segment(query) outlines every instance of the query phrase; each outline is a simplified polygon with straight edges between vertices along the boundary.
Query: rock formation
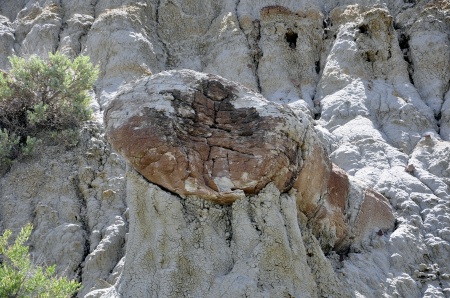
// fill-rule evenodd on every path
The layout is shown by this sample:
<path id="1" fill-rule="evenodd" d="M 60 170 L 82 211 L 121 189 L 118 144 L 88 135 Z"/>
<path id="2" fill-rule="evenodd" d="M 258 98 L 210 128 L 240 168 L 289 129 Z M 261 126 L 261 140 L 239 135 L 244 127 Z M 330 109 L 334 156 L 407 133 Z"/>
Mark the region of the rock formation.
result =
<path id="1" fill-rule="evenodd" d="M 354 211 L 347 208 L 351 184 L 346 174 L 336 166 L 331 167 L 331 163 L 315 132 L 309 116 L 301 111 L 296 112 L 288 106 L 279 105 L 266 100 L 244 86 L 228 81 L 220 77 L 187 70 L 165 72 L 145 78 L 124 87 L 105 110 L 105 120 L 106 132 L 113 147 L 124 156 L 136 170 L 151 182 L 183 197 L 192 196 L 222 204 L 230 204 L 240 198 L 257 194 L 270 183 L 274 184 L 281 193 L 295 191 L 299 210 L 314 222 L 314 231 L 331 247 L 347 238 L 355 239 L 347 217 L 355 217 L 359 235 L 363 235 L 372 227 L 387 230 L 393 228 L 394 220 L 390 206 L 382 195 L 366 189 L 353 199 Z M 325 225 L 335 237 L 326 240 Z"/>
<path id="2" fill-rule="evenodd" d="M 283 293 L 296 297 L 450 297 L 450 177 L 449 162 L 450 118 L 450 25 L 448 1 L 436 0 L 416 1 L 332 0 L 278 1 L 120 0 L 5 0 L 0 2 L 0 69 L 9 69 L 8 55 L 44 55 L 57 49 L 71 56 L 86 54 L 99 65 L 101 73 L 92 96 L 97 115 L 84 129 L 78 146 L 67 149 L 63 144 L 42 148 L 31 158 L 18 160 L 7 174 L 0 178 L 0 228 L 18 231 L 27 221 L 35 224 L 30 249 L 36 262 L 58 263 L 58 272 L 80 279 L 84 286 L 78 297 L 130 295 L 144 296 L 274 296 Z M 223 150 L 219 150 L 216 167 L 200 154 L 195 160 L 198 187 L 193 190 L 179 181 L 166 180 L 170 168 L 163 168 L 161 177 L 128 159 L 129 167 L 104 139 L 103 113 L 113 100 L 108 119 L 121 100 L 153 98 L 148 92 L 152 79 L 163 81 L 161 71 L 185 68 L 209 74 L 223 85 L 247 95 L 260 104 L 242 107 L 228 104 L 237 98 L 214 100 L 219 94 L 204 94 L 211 86 L 200 86 L 197 97 L 179 86 L 152 86 L 170 92 L 158 95 L 161 103 L 173 108 L 166 114 L 181 118 L 159 117 L 167 128 L 175 123 L 170 119 L 187 119 L 183 129 L 188 129 L 189 114 L 202 115 L 203 124 L 214 118 L 194 102 L 214 103 L 228 116 L 238 113 L 240 119 L 270 120 L 261 111 L 272 110 L 282 117 L 280 130 L 258 129 L 259 136 L 269 135 L 284 141 L 274 151 L 265 151 L 267 174 L 246 168 L 252 184 L 247 186 L 237 167 L 225 170 Z M 166 139 L 180 146 L 157 152 L 170 166 L 170 154 L 194 158 L 190 152 L 198 147 L 180 145 L 193 143 L 171 133 Z M 231 139 L 249 140 L 248 132 L 234 129 L 226 133 Z M 150 105 L 136 113 L 154 113 L 165 105 Z M 116 149 L 126 157 L 125 148 L 134 144 L 123 141 Z M 205 131 L 199 131 L 199 144 L 206 141 Z M 287 174 L 279 177 L 273 173 L 284 168 Z M 220 118 L 224 126 L 237 123 Z M 137 108 L 124 103 L 120 110 Z M 243 142 L 238 150 L 250 150 Z M 263 150 L 260 142 L 251 150 Z M 189 166 L 180 164 L 179 174 Z M 218 148 L 227 148 L 226 144 L 213 144 Z M 287 132 L 304 131 L 300 136 Z"/>
<path id="3" fill-rule="evenodd" d="M 246 88 L 218 77 L 189 71 L 164 72 L 153 77 L 143 79 L 119 92 L 118 96 L 105 111 L 105 123 L 110 142 L 142 175 L 152 182 L 182 196 L 194 195 L 220 203 L 231 203 L 246 194 L 256 194 L 270 182 L 274 182 L 280 191 L 286 191 L 291 188 L 302 164 L 301 152 L 299 148 L 305 144 L 301 137 L 308 130 L 309 120 L 302 121 L 293 111 L 270 102 Z"/>
<path id="4" fill-rule="evenodd" d="M 322 146 L 307 114 L 268 101 L 247 88 L 219 77 L 187 70 L 165 72 L 141 79 L 122 88 L 105 111 L 105 127 L 110 142 L 142 176 L 130 171 L 127 186 L 130 211 L 130 230 L 135 231 L 127 245 L 128 254 L 122 275 L 115 287 L 106 292 L 113 296 L 141 296 L 148 292 L 161 296 L 213 296 L 218 294 L 231 296 L 282 295 L 296 296 L 304 288 L 304 295 L 311 297 L 317 296 L 317 286 L 307 264 L 297 214 L 306 218 L 303 224 L 310 227 L 324 251 L 345 251 L 365 240 L 375 231 L 379 233 L 391 232 L 394 226 L 394 217 L 388 201 L 382 195 L 349 180 L 346 173 L 331 163 Z M 247 251 L 247 255 L 261 254 L 253 262 L 273 264 L 262 266 L 254 277 L 240 281 L 237 290 L 227 290 L 247 269 L 249 261 L 239 258 L 241 251 Z M 277 260 L 269 247 L 283 234 L 301 251 L 276 249 L 284 257 Z M 253 217 L 267 211 L 262 221 L 240 218 L 250 224 L 250 229 L 244 230 L 235 216 Z M 170 213 L 175 222 L 170 227 L 158 222 L 156 213 Z M 210 203 L 198 214 L 202 199 L 221 204 L 232 204 L 231 208 L 215 206 Z M 255 251 L 255 243 L 249 245 L 248 239 L 263 243 L 274 237 L 269 246 Z M 183 268 L 189 272 L 197 272 L 180 284 L 178 273 Z M 296 236 L 292 238 L 289 231 L 278 230 L 277 225 L 289 227 Z M 148 183 L 144 178 L 175 194 L 164 194 L 163 190 Z M 277 231 L 274 235 L 261 232 L 271 227 Z M 215 250 L 225 252 L 220 260 L 216 260 Z M 194 251 L 179 250 L 179 246 L 194 247 Z M 282 272 L 273 272 L 272 266 L 281 266 Z M 194 212 L 191 219 L 186 218 L 184 212 Z M 145 244 L 164 242 L 164 247 Z M 178 256 L 166 261 L 164 255 Z M 171 268 L 172 273 L 165 273 L 165 268 Z M 162 276 L 149 280 L 149 276 Z M 218 210 L 211 214 L 210 209 Z"/>

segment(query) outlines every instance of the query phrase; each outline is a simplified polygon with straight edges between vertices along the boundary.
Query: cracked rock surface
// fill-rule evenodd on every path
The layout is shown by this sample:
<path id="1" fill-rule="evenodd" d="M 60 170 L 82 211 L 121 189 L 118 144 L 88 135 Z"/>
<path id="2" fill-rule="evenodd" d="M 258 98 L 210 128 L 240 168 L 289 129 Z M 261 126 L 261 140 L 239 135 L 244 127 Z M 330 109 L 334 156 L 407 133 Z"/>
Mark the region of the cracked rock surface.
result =
<path id="1" fill-rule="evenodd" d="M 226 80 L 220 77 L 186 70 L 165 72 L 141 80 L 124 88 L 107 108 L 105 114 L 105 123 L 109 140 L 117 151 L 121 153 L 145 178 L 154 183 L 182 196 L 194 195 L 220 203 L 231 203 L 246 194 L 256 194 L 270 182 L 274 182 L 279 190 L 285 192 L 291 188 L 303 164 L 301 146 L 308 146 L 302 138 L 306 133 L 309 123 L 307 119 L 303 120 L 289 108 L 274 104 L 241 85 Z"/>
<path id="2" fill-rule="evenodd" d="M 9 69 L 8 55 L 45 55 L 49 51 L 59 50 L 73 57 L 84 53 L 100 66 L 100 75 L 93 93 L 93 104 L 97 112 L 94 121 L 86 126 L 78 146 L 68 149 L 62 144 L 42 148 L 33 157 L 16 162 L 8 173 L 0 178 L 0 232 L 8 228 L 16 232 L 28 221 L 36 226 L 30 241 L 32 257 L 38 262 L 58 263 L 57 272 L 80 279 L 84 286 L 78 297 L 159 296 L 276 296 L 280 293 L 298 297 L 450 297 L 450 192 L 449 188 L 450 88 L 450 6 L 446 0 L 403 1 L 353 0 L 207 1 L 191 0 L 4 0 L 0 3 L 0 69 Z M 103 112 L 116 96 L 126 97 L 122 85 L 163 71 L 183 68 L 217 75 L 250 88 L 274 103 L 287 105 L 310 126 L 303 138 L 311 141 L 302 150 L 300 171 L 291 191 L 286 193 L 282 182 L 272 182 L 273 175 L 258 186 L 242 187 L 243 196 L 234 194 L 227 205 L 216 204 L 191 194 L 182 199 L 172 190 L 151 184 L 130 168 L 126 170 L 125 162 L 108 144 L 104 137 Z M 201 185 L 211 198 L 219 198 L 222 191 L 240 192 L 227 183 L 208 182 L 202 175 Z M 389 212 L 372 212 L 374 205 Z M 238 183 L 240 177 L 228 178 Z"/>

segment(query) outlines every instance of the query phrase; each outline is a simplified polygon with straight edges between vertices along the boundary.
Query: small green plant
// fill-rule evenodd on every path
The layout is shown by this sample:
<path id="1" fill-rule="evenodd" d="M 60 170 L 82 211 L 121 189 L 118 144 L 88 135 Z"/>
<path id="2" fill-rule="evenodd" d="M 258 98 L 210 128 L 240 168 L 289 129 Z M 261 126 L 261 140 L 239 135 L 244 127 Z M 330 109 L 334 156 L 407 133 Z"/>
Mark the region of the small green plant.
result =
<path id="1" fill-rule="evenodd" d="M 2 170 L 1 167 L 7 167 L 11 164 L 13 156 L 15 155 L 15 150 L 18 146 L 20 142 L 20 137 L 14 135 L 9 133 L 8 130 L 4 129 L 0 129 L 0 171 Z"/>
<path id="2" fill-rule="evenodd" d="M 33 265 L 30 259 L 28 248 L 25 244 L 31 234 L 32 228 L 31 224 L 27 224 L 21 231 L 13 244 L 8 246 L 9 239 L 12 233 L 10 230 L 6 230 L 0 238 L 0 297 L 43 297 L 61 298 L 70 297 L 74 294 L 81 288 L 81 284 L 75 281 L 71 281 L 64 277 L 57 277 L 55 272 L 56 266 L 51 266 L 46 268 L 39 266 Z"/>
<path id="3" fill-rule="evenodd" d="M 42 140 L 35 137 L 27 136 L 25 143 L 22 145 L 21 150 L 22 155 L 27 156 L 31 155 L 34 149 L 38 144 L 42 143 Z"/>
<path id="4" fill-rule="evenodd" d="M 59 144 L 63 145 L 66 149 L 70 149 L 76 147 L 79 142 L 81 134 L 79 129 L 67 129 L 59 131 L 55 131 L 50 134 L 50 140 Z"/>
<path id="5" fill-rule="evenodd" d="M 98 75 L 98 69 L 92 65 L 88 57 L 84 56 L 79 56 L 73 60 L 58 52 L 54 54 L 49 52 L 47 61 L 34 55 L 28 59 L 15 56 L 9 57 L 11 69 L 8 73 L 0 71 L 0 128 L 2 132 L 0 136 L 0 158 L 4 157 L 10 160 L 15 158 L 22 152 L 29 154 L 31 149 L 38 143 L 39 135 L 43 132 L 54 132 L 79 129 L 81 123 L 91 117 L 90 98 L 88 92 L 92 87 Z"/>

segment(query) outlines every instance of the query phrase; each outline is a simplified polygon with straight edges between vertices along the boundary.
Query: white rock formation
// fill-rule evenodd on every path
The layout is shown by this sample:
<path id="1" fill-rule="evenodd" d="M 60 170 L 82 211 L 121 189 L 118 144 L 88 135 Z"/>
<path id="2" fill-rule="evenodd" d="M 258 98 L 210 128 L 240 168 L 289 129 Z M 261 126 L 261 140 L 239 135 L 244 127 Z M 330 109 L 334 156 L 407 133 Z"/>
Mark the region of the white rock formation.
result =
<path id="1" fill-rule="evenodd" d="M 300 297 L 450 297 L 450 201 L 449 189 L 450 93 L 449 88 L 450 66 L 450 5 L 444 0 L 414 1 L 334 0 L 230 1 L 170 0 L 137 1 L 117 0 L 2 0 L 0 4 L 0 68 L 8 69 L 7 55 L 42 55 L 58 49 L 72 56 L 84 53 L 100 65 L 101 73 L 96 85 L 95 98 L 101 110 L 110 102 L 123 83 L 168 69 L 186 68 L 217 74 L 260 92 L 267 98 L 310 113 L 333 162 L 346 171 L 352 180 L 358 180 L 386 196 L 395 211 L 397 226 L 393 233 L 373 232 L 361 245 L 340 256 L 332 251 L 325 255 L 302 214 L 297 225 L 291 196 L 267 188 L 257 199 L 274 207 L 252 205 L 243 201 L 228 207 L 205 204 L 201 200 L 183 201 L 145 182 L 131 170 L 126 175 L 124 161 L 109 149 L 102 135 L 102 123 L 88 125 L 79 146 L 68 151 L 62 146 L 46 147 L 33 158 L 16 162 L 9 173 L 0 178 L 0 228 L 18 231 L 27 221 L 36 225 L 31 240 L 33 254 L 37 262 L 57 262 L 59 272 L 81 279 L 85 287 L 78 296 L 113 296 L 131 286 L 127 270 L 138 253 L 147 252 L 146 258 L 159 258 L 161 268 L 136 268 L 137 272 L 151 272 L 156 274 L 136 280 L 136 291 L 146 291 L 144 297 L 188 292 L 214 297 L 229 286 L 235 288 L 234 297 L 242 293 L 274 296 L 282 291 Z M 148 231 L 128 231 L 128 209 L 134 208 L 138 193 L 150 198 L 143 216 L 129 219 L 131 223 L 141 219 L 150 227 Z M 151 233 L 162 242 L 146 243 L 145 250 L 139 251 L 140 233 Z M 248 226 L 241 234 L 226 235 L 232 227 Z M 236 216 L 228 223 L 220 222 L 231 209 Z M 231 272 L 237 279 L 220 278 L 214 273 Z M 168 213 L 158 213 L 151 207 L 159 204 Z M 258 281 L 273 285 L 274 289 L 258 287 Z M 147 285 L 151 279 L 156 288 L 152 293 Z M 238 267 L 224 266 L 231 258 Z M 281 271 L 272 261 L 288 266 Z M 124 251 L 127 231 L 129 252 Z M 215 286 L 205 290 L 206 280 Z M 196 243 L 199 247 L 186 247 L 186 243 Z M 250 239 L 229 240 L 244 235 Z M 249 219 L 258 223 L 259 232 Z M 167 253 L 178 256 L 169 259 Z"/>
<path id="2" fill-rule="evenodd" d="M 223 206 L 210 203 L 198 198 L 181 199 L 147 183 L 142 177 L 134 172 L 129 172 L 127 176 L 127 199 L 130 207 L 130 224 L 136 229 L 131 230 L 127 246 L 127 254 L 124 269 L 117 292 L 126 296 L 143 297 L 147 295 L 162 297 L 211 297 L 221 293 L 223 297 L 295 295 L 300 292 L 305 297 L 317 297 L 318 291 L 316 283 L 307 263 L 306 251 L 297 220 L 295 197 L 281 194 L 274 185 L 269 185 L 256 198 L 239 200 L 231 206 Z"/>

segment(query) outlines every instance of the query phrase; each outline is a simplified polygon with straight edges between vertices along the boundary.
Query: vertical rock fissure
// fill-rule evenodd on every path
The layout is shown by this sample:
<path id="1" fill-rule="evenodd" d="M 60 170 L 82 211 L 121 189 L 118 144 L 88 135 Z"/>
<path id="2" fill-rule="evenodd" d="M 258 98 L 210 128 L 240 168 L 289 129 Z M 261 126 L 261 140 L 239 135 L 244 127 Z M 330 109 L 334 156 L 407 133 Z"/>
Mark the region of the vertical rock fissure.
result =
<path id="1" fill-rule="evenodd" d="M 173 63 L 168 46 L 160 34 L 160 25 L 161 27 L 160 20 L 160 12 L 161 0 L 158 0 L 156 4 L 155 14 L 156 28 L 156 34 L 163 47 L 163 50 L 166 56 L 166 62 L 165 60 L 164 66 L 168 69 L 174 67 Z"/>
<path id="2" fill-rule="evenodd" d="M 409 42 L 410 37 L 401 29 L 403 28 L 395 28 L 397 24 L 394 24 L 394 29 L 396 29 L 398 38 L 398 42 L 401 52 L 402 50 L 403 57 L 406 62 L 408 67 L 407 67 L 409 78 L 411 84 L 414 85 L 413 75 L 414 71 L 414 68 L 413 63 L 411 58 Z"/>
<path id="3" fill-rule="evenodd" d="M 320 102 L 320 99 L 316 99 L 318 85 L 321 79 L 322 72 L 325 65 L 321 66 L 321 63 L 326 63 L 326 59 L 322 58 L 327 57 L 331 49 L 326 46 L 327 40 L 331 39 L 335 39 L 335 36 L 330 36 L 329 33 L 330 33 L 332 24 L 329 15 L 323 16 L 322 27 L 323 34 L 322 35 L 322 45 L 317 59 L 315 62 L 315 71 L 317 75 L 317 80 L 315 84 L 314 93 L 311 98 L 313 103 L 313 118 L 316 120 L 320 120 L 322 113 L 322 106 Z M 327 54 L 324 56 L 325 52 Z"/>
<path id="4" fill-rule="evenodd" d="M 259 46 L 259 42 L 261 37 L 260 28 L 261 28 L 259 20 L 252 20 L 253 27 L 250 33 L 246 34 L 245 30 L 243 29 L 238 11 L 238 9 L 241 0 L 236 0 L 235 5 L 235 12 L 238 23 L 239 28 L 246 38 L 247 42 L 247 47 L 249 51 L 252 62 L 252 71 L 255 78 L 258 92 L 262 92 L 259 75 L 259 61 L 262 56 L 262 52 Z"/>
<path id="5" fill-rule="evenodd" d="M 79 187 L 80 183 L 81 183 L 79 177 L 75 177 L 77 178 L 73 180 L 74 188 L 76 192 L 76 196 L 80 206 L 80 221 L 82 230 L 85 232 L 84 247 L 83 255 L 82 260 L 86 260 L 86 259 L 90 252 L 90 236 L 91 232 L 89 228 L 87 214 L 87 206 L 86 201 Z M 77 273 L 79 282 L 83 283 L 83 272 L 82 263 L 78 264 Z"/>
<path id="6" fill-rule="evenodd" d="M 263 55 L 262 51 L 259 45 L 259 42 L 261 38 L 261 25 L 259 20 L 254 20 L 253 23 L 253 30 L 256 31 L 256 36 L 252 52 L 252 57 L 254 68 L 254 74 L 256 79 L 258 91 L 259 92 L 263 91 L 262 90 L 259 75 L 259 62 L 261 58 Z"/>
<path id="7" fill-rule="evenodd" d="M 93 13 L 93 17 L 96 19 L 98 17 L 97 12 L 97 5 L 100 0 L 93 0 L 91 6 L 92 4 Z"/>
<path id="8" fill-rule="evenodd" d="M 67 23 L 65 23 L 65 11 L 63 8 L 62 0 L 59 0 L 58 4 L 59 8 L 59 9 L 58 13 L 61 21 L 60 24 L 59 28 L 57 45 L 55 50 L 58 49 L 61 43 L 61 35 L 64 30 L 64 27 L 67 26 Z"/>

